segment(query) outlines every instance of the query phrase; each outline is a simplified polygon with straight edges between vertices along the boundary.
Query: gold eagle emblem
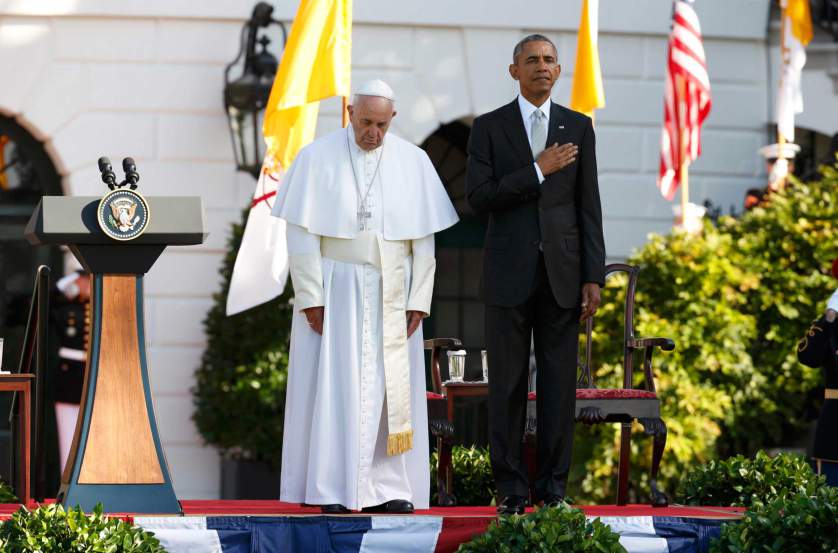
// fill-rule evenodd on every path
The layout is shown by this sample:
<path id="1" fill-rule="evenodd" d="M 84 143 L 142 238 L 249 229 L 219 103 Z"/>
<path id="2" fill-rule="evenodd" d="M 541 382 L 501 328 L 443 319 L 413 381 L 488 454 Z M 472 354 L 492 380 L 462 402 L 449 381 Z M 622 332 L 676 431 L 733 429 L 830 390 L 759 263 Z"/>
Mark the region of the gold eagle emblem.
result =
<path id="1" fill-rule="evenodd" d="M 131 199 L 122 197 L 117 199 L 110 203 L 110 209 L 117 224 L 116 225 L 120 232 L 126 232 L 133 231 L 135 226 L 139 222 L 140 217 L 135 215 L 138 204 Z"/>

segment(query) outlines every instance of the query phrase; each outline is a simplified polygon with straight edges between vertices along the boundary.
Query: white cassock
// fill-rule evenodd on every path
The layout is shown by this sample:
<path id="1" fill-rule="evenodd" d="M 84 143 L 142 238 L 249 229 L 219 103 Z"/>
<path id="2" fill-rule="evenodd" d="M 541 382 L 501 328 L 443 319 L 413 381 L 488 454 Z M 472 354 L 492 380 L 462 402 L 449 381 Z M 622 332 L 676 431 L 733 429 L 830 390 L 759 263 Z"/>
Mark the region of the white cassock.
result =
<path id="1" fill-rule="evenodd" d="M 435 266 L 433 234 L 456 223 L 457 215 L 425 151 L 388 132 L 382 146 L 368 153 L 357 146 L 350 126 L 323 137 L 301 150 L 280 187 L 272 214 L 286 220 L 290 270 L 295 292 L 283 442 L 280 500 L 313 504 L 340 504 L 355 510 L 397 499 L 410 500 L 418 510 L 429 506 L 429 458 L 422 326 L 407 340 L 406 335 L 406 310 L 430 313 Z M 310 328 L 302 310 L 313 306 L 326 306 L 322 337 Z"/>

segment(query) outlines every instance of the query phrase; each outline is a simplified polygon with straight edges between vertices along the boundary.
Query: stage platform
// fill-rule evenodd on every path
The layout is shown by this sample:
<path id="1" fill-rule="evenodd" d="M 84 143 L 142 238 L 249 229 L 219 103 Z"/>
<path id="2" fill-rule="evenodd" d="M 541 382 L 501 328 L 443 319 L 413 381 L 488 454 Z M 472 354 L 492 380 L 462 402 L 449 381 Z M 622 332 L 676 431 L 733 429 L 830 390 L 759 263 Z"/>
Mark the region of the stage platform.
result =
<path id="1" fill-rule="evenodd" d="M 214 501 L 210 500 L 182 500 L 183 516 L 155 516 L 115 513 L 155 533 L 169 553 L 308 553 L 452 553 L 462 543 L 485 531 L 496 516 L 493 507 L 432 508 L 409 515 L 371 515 L 362 513 L 336 516 L 324 516 L 315 508 L 273 501 L 251 500 Z M 712 538 L 718 536 L 721 523 L 742 517 L 744 509 L 736 508 L 674 506 L 658 509 L 643 505 L 621 506 L 579 506 L 588 517 L 597 517 L 621 535 L 621 542 L 629 553 L 671 553 L 706 552 Z M 0 505 L 0 519 L 8 518 L 20 505 Z"/>

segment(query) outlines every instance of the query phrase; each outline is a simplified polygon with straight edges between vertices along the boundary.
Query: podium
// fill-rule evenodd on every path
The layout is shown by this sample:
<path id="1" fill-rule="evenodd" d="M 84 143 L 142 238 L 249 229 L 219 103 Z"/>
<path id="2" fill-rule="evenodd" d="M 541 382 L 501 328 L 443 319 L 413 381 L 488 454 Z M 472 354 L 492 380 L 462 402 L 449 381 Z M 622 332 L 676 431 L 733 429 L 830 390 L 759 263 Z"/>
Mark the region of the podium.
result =
<path id="1" fill-rule="evenodd" d="M 140 197 L 144 202 L 139 211 L 146 219 L 142 233 L 128 238 L 114 238 L 105 233 L 100 224 L 102 197 L 44 196 L 25 229 L 25 236 L 31 245 L 66 245 L 86 270 L 92 273 L 91 306 L 92 320 L 81 405 L 71 449 L 63 475 L 58 501 L 67 506 L 79 505 L 87 512 L 100 502 L 108 512 L 169 514 L 181 512 L 159 437 L 149 382 L 145 344 L 143 310 L 143 278 L 167 246 L 202 244 L 206 236 L 201 197 Z M 124 220 L 116 221 L 107 210 L 103 215 L 116 225 Z M 129 225 L 135 215 L 136 205 L 125 224 Z M 119 204 L 111 208 L 116 218 Z"/>

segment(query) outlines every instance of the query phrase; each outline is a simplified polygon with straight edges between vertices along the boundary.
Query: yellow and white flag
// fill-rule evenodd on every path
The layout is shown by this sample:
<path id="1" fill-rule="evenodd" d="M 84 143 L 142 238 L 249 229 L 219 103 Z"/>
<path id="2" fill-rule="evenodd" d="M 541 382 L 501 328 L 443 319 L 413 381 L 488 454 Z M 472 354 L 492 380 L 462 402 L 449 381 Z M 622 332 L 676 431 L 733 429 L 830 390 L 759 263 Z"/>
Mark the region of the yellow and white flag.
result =
<path id="1" fill-rule="evenodd" d="M 809 0 L 781 0 L 783 33 L 781 50 L 782 64 L 781 73 L 776 105 L 776 117 L 779 135 L 786 141 L 790 142 L 794 141 L 795 115 L 803 112 L 803 102 L 801 84 L 801 78 L 802 70 L 806 62 L 805 46 L 811 41 L 813 34 L 809 4 Z"/>
<path id="2" fill-rule="evenodd" d="M 284 222 L 270 215 L 274 197 L 285 173 L 301 148 L 314 139 L 320 100 L 333 96 L 349 97 L 350 91 L 352 10 L 352 0 L 302 0 L 297 11 L 271 92 L 265 113 L 263 133 L 266 144 L 266 155 L 253 197 L 247 223 L 232 275 L 227 299 L 226 312 L 228 316 L 271 300 L 284 291 L 288 273 L 288 261 Z"/>
<path id="3" fill-rule="evenodd" d="M 605 107 L 605 98 L 598 49 L 598 0 L 583 0 L 581 18 L 578 33 L 576 59 L 573 77 L 570 106 L 574 110 L 592 116 L 595 109 Z"/>

